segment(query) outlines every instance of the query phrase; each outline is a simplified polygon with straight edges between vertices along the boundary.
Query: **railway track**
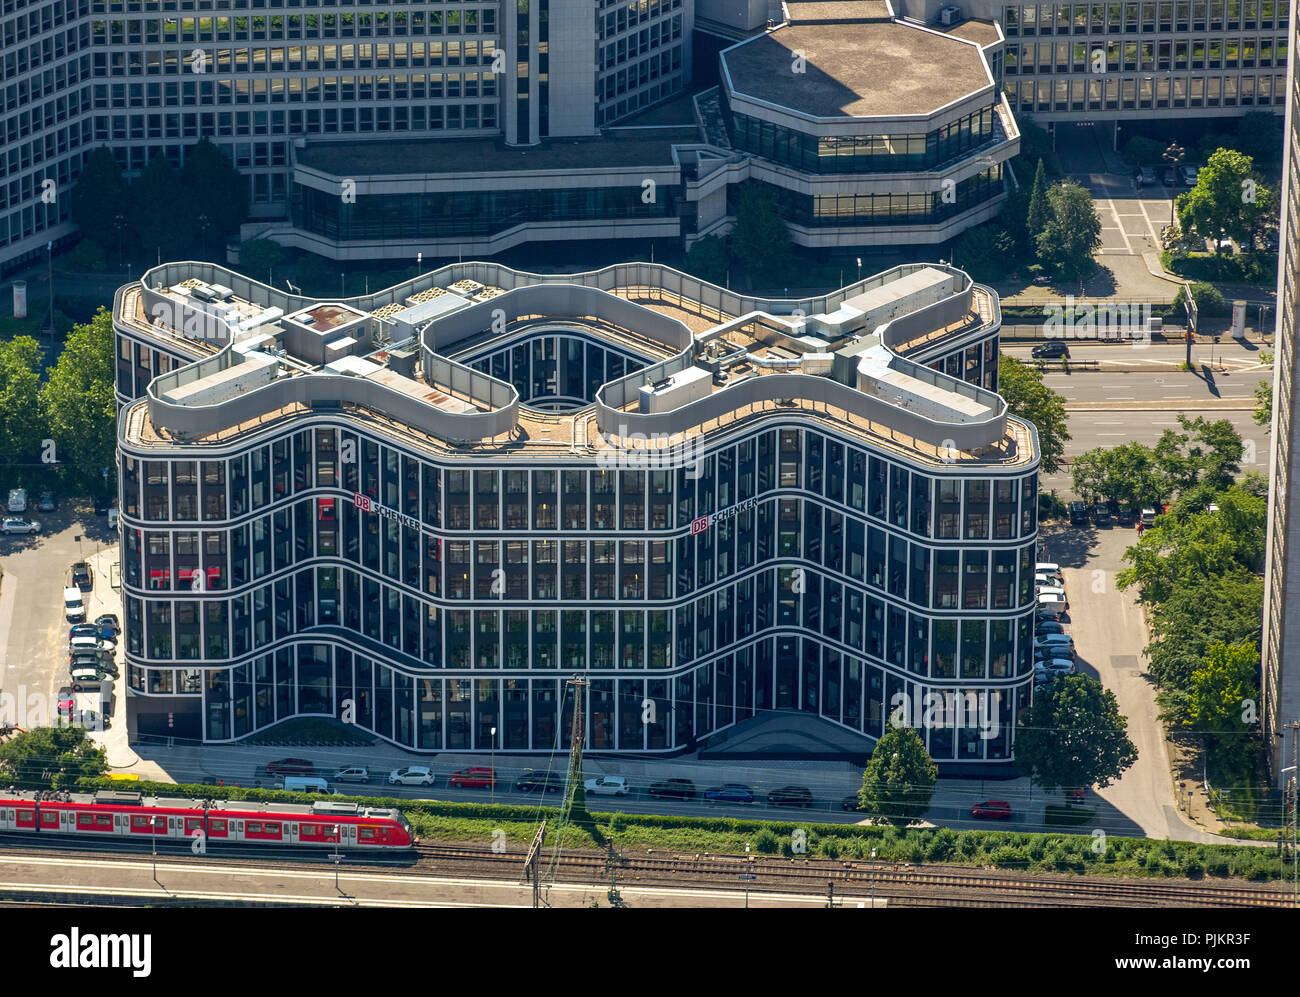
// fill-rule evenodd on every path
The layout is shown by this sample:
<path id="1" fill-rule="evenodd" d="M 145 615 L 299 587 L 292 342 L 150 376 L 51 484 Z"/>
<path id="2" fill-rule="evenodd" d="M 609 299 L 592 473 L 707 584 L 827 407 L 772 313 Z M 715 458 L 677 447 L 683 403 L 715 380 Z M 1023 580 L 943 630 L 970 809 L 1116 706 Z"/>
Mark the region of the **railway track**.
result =
<path id="1" fill-rule="evenodd" d="M 618 881 L 624 884 L 699 886 L 742 885 L 738 877 L 747 872 L 758 877 L 749 886 L 768 892 L 825 892 L 840 896 L 883 898 L 898 906 L 959 906 L 1040 907 L 1094 906 L 1117 907 L 1292 907 L 1290 893 L 1267 887 L 1226 885 L 1215 882 L 1181 883 L 1020 874 L 1006 874 L 953 867 L 918 868 L 895 864 L 812 859 L 807 861 L 759 860 L 747 864 L 745 858 L 668 853 L 622 855 L 614 864 Z M 471 847 L 427 843 L 416 846 L 421 866 L 436 869 L 456 868 L 457 872 L 517 879 L 521 874 L 520 858 Z M 556 874 L 567 881 L 608 882 L 611 868 L 608 857 L 597 853 L 571 853 L 560 858 Z"/>
<path id="2" fill-rule="evenodd" d="M 658 851 L 622 854 L 612 865 L 620 885 L 743 889 L 742 873 L 753 874 L 750 889 L 767 893 L 832 894 L 837 899 L 877 899 L 899 907 L 1061 908 L 1066 907 L 1159 907 L 1240 908 L 1293 906 L 1291 891 L 1273 887 L 1229 884 L 1217 881 L 1179 882 L 999 872 L 950 866 L 913 866 L 863 861 L 816 859 L 793 861 L 763 857 L 747 863 L 745 857 Z M 523 881 L 522 854 L 497 852 L 471 844 L 420 843 L 412 856 L 349 854 L 346 868 L 372 873 L 448 875 Z M 59 841 L 56 847 L 32 848 L 29 843 L 0 835 L 0 856 L 63 854 L 71 863 L 79 857 L 138 859 L 150 850 L 104 842 L 91 849 L 85 842 Z M 306 864 L 329 865 L 325 853 L 300 849 L 268 855 L 260 849 L 235 852 L 212 850 L 202 858 L 208 864 L 247 865 L 251 859 L 263 868 L 301 868 Z M 611 865 L 605 853 L 572 852 L 561 856 L 556 866 L 556 879 L 572 883 L 609 884 Z M 159 857 L 173 860 L 191 855 L 188 848 L 159 848 Z M 542 853 L 543 883 L 547 882 L 551 856 Z"/>

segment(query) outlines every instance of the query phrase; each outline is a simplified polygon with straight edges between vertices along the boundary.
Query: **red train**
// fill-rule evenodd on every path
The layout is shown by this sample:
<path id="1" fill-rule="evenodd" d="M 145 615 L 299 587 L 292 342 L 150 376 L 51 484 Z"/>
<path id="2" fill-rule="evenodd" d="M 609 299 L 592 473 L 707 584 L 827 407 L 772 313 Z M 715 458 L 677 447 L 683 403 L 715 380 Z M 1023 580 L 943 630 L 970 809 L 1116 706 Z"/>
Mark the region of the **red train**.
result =
<path id="1" fill-rule="evenodd" d="M 207 801 L 177 798 L 144 797 L 139 792 L 101 791 L 91 794 L 49 793 L 0 790 L 0 831 L 96 837 L 121 837 L 149 840 L 150 835 L 165 839 L 193 839 L 199 831 L 211 842 L 389 851 L 411 849 L 417 841 L 405 816 L 397 809 L 371 809 L 352 802 L 319 801 L 306 805 L 225 800 Z"/>

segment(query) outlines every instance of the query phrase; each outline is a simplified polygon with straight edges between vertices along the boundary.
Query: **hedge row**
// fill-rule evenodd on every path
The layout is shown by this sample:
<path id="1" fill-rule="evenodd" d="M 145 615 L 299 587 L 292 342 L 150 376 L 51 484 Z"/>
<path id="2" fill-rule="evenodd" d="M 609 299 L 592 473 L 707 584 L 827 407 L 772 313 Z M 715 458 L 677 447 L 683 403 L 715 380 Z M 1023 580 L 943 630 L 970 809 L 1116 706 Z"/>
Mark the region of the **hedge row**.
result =
<path id="1" fill-rule="evenodd" d="M 954 864 L 1038 872 L 1067 872 L 1114 876 L 1232 877 L 1253 880 L 1271 880 L 1290 875 L 1290 865 L 1274 848 L 1178 842 L 1106 835 L 1102 849 L 1093 834 L 966 830 L 943 828 L 897 829 L 893 827 L 734 818 L 632 814 L 595 814 L 597 835 L 575 825 L 566 830 L 565 848 L 593 846 L 611 835 L 620 848 L 672 849 L 738 855 L 750 843 L 758 854 L 792 856 L 800 838 L 807 855 L 841 858 L 875 857 L 888 861 Z M 401 809 L 422 839 L 490 842 L 499 830 L 511 841 L 529 842 L 539 820 L 546 817 L 551 827 L 546 841 L 555 843 L 556 807 L 412 800 L 383 797 L 348 797 L 349 802 Z M 147 794 L 272 802 L 312 803 L 317 795 L 262 789 L 140 782 L 130 786 Z M 78 789 L 124 789 L 124 783 L 104 780 L 79 780 Z"/>

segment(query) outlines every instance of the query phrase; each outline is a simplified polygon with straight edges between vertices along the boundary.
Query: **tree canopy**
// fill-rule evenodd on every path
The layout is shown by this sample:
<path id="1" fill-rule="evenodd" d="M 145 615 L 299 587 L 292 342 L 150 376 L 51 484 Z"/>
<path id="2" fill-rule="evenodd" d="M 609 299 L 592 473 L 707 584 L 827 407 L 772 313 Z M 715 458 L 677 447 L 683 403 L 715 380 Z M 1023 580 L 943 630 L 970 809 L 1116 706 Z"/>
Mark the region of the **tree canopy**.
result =
<path id="1" fill-rule="evenodd" d="M 863 776 L 863 783 L 859 795 L 860 809 L 897 827 L 904 827 L 918 822 L 929 809 L 938 774 L 938 767 L 930 757 L 919 734 L 913 728 L 889 726 L 878 741 Z"/>
<path id="2" fill-rule="evenodd" d="M 1253 233 L 1267 214 L 1273 198 L 1273 192 L 1266 187 L 1261 176 L 1255 171 L 1252 158 L 1234 150 L 1219 148 L 1209 158 L 1207 165 L 1200 172 L 1196 186 L 1178 197 L 1176 204 L 1180 227 L 1186 232 L 1194 233 L 1201 238 L 1216 240 L 1216 251 L 1222 252 L 1224 247 L 1217 243 L 1226 236 L 1253 249 Z"/>
<path id="3" fill-rule="evenodd" d="M 1029 366 L 1004 354 L 999 359 L 999 392 L 1007 403 L 1010 413 L 1033 423 L 1038 431 L 1042 471 L 1049 474 L 1055 473 L 1060 467 L 1065 445 L 1071 438 L 1068 432 L 1064 398 L 1043 384 L 1042 374 Z"/>
<path id="4" fill-rule="evenodd" d="M 1042 229 L 1035 238 L 1040 261 L 1054 268 L 1064 278 L 1078 278 L 1094 270 L 1093 252 L 1101 246 L 1101 221 L 1089 192 L 1074 181 L 1065 181 L 1053 185 L 1047 193 L 1050 211 Z"/>
<path id="5" fill-rule="evenodd" d="M 206 240 L 210 248 L 222 244 L 227 237 L 238 232 L 248 213 L 248 187 L 246 179 L 223 152 L 206 137 L 187 149 L 181 180 L 187 192 L 187 210 L 199 235 L 204 236 L 202 219 L 207 218 Z"/>
<path id="6" fill-rule="evenodd" d="M 71 217 L 85 236 L 105 248 L 114 247 L 134 239 L 132 223 L 134 216 L 129 203 L 130 189 L 110 149 L 102 146 L 93 150 L 87 158 L 71 194 Z M 119 231 L 118 218 L 124 227 Z"/>
<path id="7" fill-rule="evenodd" d="M 77 779 L 101 776 L 107 768 L 106 751 L 89 738 L 83 728 L 74 726 L 39 727 L 12 737 L 0 745 L 0 774 L 6 782 L 24 788 L 60 788 L 75 783 Z"/>
<path id="8" fill-rule="evenodd" d="M 774 276 L 789 258 L 791 241 L 788 229 L 768 195 L 757 184 L 744 184 L 741 188 L 735 223 L 729 237 L 732 252 L 745 266 L 752 281 L 765 281 Z"/>
<path id="9" fill-rule="evenodd" d="M 1137 750 L 1127 736 L 1127 718 L 1120 714 L 1114 693 L 1092 678 L 1080 674 L 1059 677 L 1037 695 L 1028 710 L 1022 710 L 1015 743 L 1017 763 L 1030 771 L 1035 782 L 1049 791 L 1066 791 L 1093 786 L 1106 787 L 1137 760 Z"/>
<path id="10" fill-rule="evenodd" d="M 130 188 L 130 211 L 141 248 L 148 257 L 151 252 L 164 259 L 176 259 L 189 246 L 196 233 L 195 218 L 189 209 L 191 192 L 186 190 L 180 174 L 160 152 L 152 158 Z"/>
<path id="11" fill-rule="evenodd" d="M 102 306 L 89 323 L 74 326 L 42 392 L 42 399 L 58 460 L 67 473 L 96 492 L 115 491 L 116 471 L 116 401 L 114 391 L 114 338 L 111 312 Z M 106 479 L 102 473 L 105 468 L 110 472 Z"/>
<path id="12" fill-rule="evenodd" d="M 38 459 L 41 441 L 46 435 L 46 423 L 40 398 L 41 384 L 42 351 L 36 340 L 29 336 L 19 336 L 0 343 L 0 454 L 6 462 L 31 463 Z"/>

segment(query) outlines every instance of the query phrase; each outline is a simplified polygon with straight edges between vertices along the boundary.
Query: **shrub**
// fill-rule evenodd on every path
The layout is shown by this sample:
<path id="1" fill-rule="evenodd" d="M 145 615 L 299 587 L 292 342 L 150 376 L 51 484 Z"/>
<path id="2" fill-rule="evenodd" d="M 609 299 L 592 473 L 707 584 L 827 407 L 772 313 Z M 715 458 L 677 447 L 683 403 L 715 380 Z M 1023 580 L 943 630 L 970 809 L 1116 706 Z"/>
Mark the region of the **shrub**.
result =
<path id="1" fill-rule="evenodd" d="M 838 839 L 831 837 L 827 837 L 819 842 L 819 846 L 821 853 L 830 858 L 836 858 L 840 856 L 841 852 L 841 844 Z"/>
<path id="2" fill-rule="evenodd" d="M 764 854 L 775 854 L 779 849 L 779 844 L 776 835 L 769 829 L 763 828 L 754 836 L 754 847 L 757 852 Z"/>
<path id="3" fill-rule="evenodd" d="M 624 832 L 627 828 L 627 820 L 625 815 L 621 813 L 617 813 L 612 816 L 610 823 L 611 830 L 615 832 Z"/>

